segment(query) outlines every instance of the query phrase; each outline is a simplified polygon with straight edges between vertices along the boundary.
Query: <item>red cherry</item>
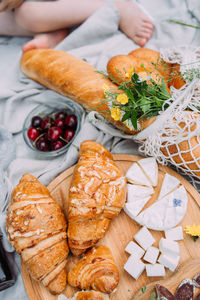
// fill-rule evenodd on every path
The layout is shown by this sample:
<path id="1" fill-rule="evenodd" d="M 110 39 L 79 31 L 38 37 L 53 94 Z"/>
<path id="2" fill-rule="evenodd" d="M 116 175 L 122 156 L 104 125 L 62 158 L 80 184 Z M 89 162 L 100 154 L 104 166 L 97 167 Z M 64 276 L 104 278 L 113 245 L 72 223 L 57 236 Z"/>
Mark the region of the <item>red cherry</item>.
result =
<path id="1" fill-rule="evenodd" d="M 41 128 L 44 130 L 46 130 L 50 128 L 54 123 L 54 120 L 51 118 L 47 116 L 44 120 L 42 120 L 41 124 Z"/>
<path id="2" fill-rule="evenodd" d="M 77 123 L 77 119 L 75 115 L 70 115 L 66 117 L 65 120 L 65 125 L 70 128 L 74 128 L 75 127 Z"/>
<path id="3" fill-rule="evenodd" d="M 41 127 L 42 122 L 42 118 L 39 116 L 34 116 L 31 121 L 31 126 L 36 128 Z"/>
<path id="4" fill-rule="evenodd" d="M 56 119 L 55 121 L 55 125 L 58 127 L 63 128 L 64 126 L 64 119 Z"/>
<path id="5" fill-rule="evenodd" d="M 63 147 L 63 145 L 64 145 L 62 141 L 58 140 L 56 141 L 52 144 L 51 149 L 54 151 L 59 149 Z"/>
<path id="6" fill-rule="evenodd" d="M 67 142 L 71 141 L 71 140 L 74 136 L 75 133 L 74 130 L 70 129 L 67 129 L 64 133 L 64 138 Z"/>
<path id="7" fill-rule="evenodd" d="M 58 112 L 57 114 L 56 112 L 55 119 L 65 119 L 66 114 L 63 112 Z"/>
<path id="8" fill-rule="evenodd" d="M 27 132 L 28 137 L 31 141 L 35 141 L 36 139 L 39 135 L 40 134 L 39 130 L 35 129 L 37 128 L 31 127 L 30 127 Z"/>
<path id="9" fill-rule="evenodd" d="M 42 136 L 41 138 L 39 138 L 36 142 L 36 148 L 40 151 L 44 151 L 45 152 L 49 150 L 49 145 L 48 144 Z"/>
<path id="10" fill-rule="evenodd" d="M 47 133 L 48 137 L 48 140 L 53 141 L 59 140 L 58 139 L 60 136 L 62 132 L 61 128 L 59 127 L 52 127 L 50 128 L 49 128 Z"/>

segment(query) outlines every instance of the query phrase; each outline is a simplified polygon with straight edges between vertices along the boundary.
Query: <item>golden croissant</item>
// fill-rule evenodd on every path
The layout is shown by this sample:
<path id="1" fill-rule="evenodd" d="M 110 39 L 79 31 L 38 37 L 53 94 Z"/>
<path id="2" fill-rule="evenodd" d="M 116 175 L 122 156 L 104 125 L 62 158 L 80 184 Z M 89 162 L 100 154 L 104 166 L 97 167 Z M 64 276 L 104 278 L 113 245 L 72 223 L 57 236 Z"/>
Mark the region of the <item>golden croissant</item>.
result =
<path id="1" fill-rule="evenodd" d="M 119 168 L 115 163 L 111 154 L 108 150 L 98 143 L 93 141 L 84 141 L 80 147 L 79 160 L 74 170 L 72 182 L 69 191 L 68 225 L 68 243 L 71 250 L 74 255 L 80 255 L 93 246 L 103 237 L 104 237 L 109 227 L 112 218 L 116 217 L 120 212 L 124 205 L 126 197 L 126 180 Z"/>
<path id="2" fill-rule="evenodd" d="M 76 293 L 71 300 L 109 300 L 109 295 L 99 292 L 91 290 L 92 291 L 81 291 Z"/>
<path id="3" fill-rule="evenodd" d="M 7 230 L 10 242 L 21 256 L 22 259 L 26 266 L 28 271 L 32 278 L 43 283 L 49 290 L 53 294 L 61 293 L 66 286 L 67 276 L 65 267 L 66 265 L 66 260 L 69 251 L 66 239 L 66 223 L 64 215 L 59 205 L 51 198 L 50 193 L 47 188 L 43 185 L 33 176 L 29 174 L 25 174 L 12 192 L 12 202 L 8 208 L 7 223 Z"/>
<path id="4" fill-rule="evenodd" d="M 110 294 L 117 287 L 119 280 L 119 273 L 114 261 L 113 257 L 108 247 L 102 246 L 94 247 L 86 253 L 82 259 L 71 269 L 68 275 L 68 283 L 73 286 L 78 288 L 87 290 L 92 288 L 93 289 L 101 292 Z"/>

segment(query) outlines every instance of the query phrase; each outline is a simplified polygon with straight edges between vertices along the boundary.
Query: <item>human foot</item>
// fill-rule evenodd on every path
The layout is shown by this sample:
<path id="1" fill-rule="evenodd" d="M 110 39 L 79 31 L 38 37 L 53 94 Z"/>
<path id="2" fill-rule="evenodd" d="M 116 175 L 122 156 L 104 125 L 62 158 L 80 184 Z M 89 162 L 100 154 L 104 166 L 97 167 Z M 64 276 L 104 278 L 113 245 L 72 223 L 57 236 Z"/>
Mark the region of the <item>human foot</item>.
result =
<path id="1" fill-rule="evenodd" d="M 123 32 L 138 45 L 142 47 L 145 46 L 146 42 L 149 40 L 152 35 L 153 29 L 154 27 L 151 21 L 138 6 L 135 1 L 129 1 L 125 2 L 117 1 L 115 3 L 120 13 L 120 20 L 119 27 L 122 32 Z"/>
<path id="2" fill-rule="evenodd" d="M 53 48 L 67 36 L 68 32 L 66 29 L 61 29 L 63 30 L 59 30 L 51 32 L 39 34 L 36 34 L 32 40 L 28 42 L 22 47 L 22 51 L 25 52 L 29 50 L 40 48 L 46 49 L 49 48 Z"/>

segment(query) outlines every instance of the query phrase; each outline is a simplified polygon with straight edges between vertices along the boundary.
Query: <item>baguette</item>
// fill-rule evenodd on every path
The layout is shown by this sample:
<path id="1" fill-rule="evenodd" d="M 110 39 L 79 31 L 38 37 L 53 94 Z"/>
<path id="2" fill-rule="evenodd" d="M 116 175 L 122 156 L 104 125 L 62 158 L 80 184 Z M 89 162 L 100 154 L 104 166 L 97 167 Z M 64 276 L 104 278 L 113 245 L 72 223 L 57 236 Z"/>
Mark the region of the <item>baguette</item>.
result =
<path id="1" fill-rule="evenodd" d="M 104 86 L 108 86 L 112 92 L 118 90 L 118 86 L 113 83 L 110 79 L 105 79 L 103 75 L 96 72 L 97 70 L 86 62 L 62 51 L 51 49 L 36 49 L 25 52 L 22 57 L 20 64 L 22 72 L 28 77 L 34 80 L 50 89 L 54 90 L 58 93 L 70 98 L 83 106 L 86 110 L 90 111 L 94 110 L 103 115 L 105 119 L 121 130 L 129 134 L 134 134 L 138 132 L 128 127 L 120 121 L 115 121 L 111 116 L 108 102 L 105 101 Z M 152 118 L 148 120 L 144 119 L 140 120 L 138 128 L 141 130 L 149 126 L 156 118 Z"/>
<path id="2" fill-rule="evenodd" d="M 28 271 L 32 278 L 43 283 L 43 285 L 47 287 L 52 294 L 59 294 L 66 288 L 67 276 L 65 267 L 66 265 L 66 260 L 69 251 L 66 239 L 66 223 L 64 215 L 59 206 L 51 197 L 48 189 L 44 186 L 33 176 L 29 174 L 25 174 L 20 181 L 12 193 L 12 202 L 8 208 L 7 223 L 7 230 L 10 242 L 21 256 L 22 259 L 26 266 Z"/>

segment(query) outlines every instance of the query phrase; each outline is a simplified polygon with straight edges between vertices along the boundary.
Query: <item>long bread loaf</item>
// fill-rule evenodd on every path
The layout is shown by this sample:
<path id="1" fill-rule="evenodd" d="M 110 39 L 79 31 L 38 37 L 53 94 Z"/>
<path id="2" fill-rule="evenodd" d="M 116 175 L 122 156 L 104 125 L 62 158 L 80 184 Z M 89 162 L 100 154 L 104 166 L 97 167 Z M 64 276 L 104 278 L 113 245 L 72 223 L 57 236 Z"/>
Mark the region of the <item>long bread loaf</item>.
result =
<path id="1" fill-rule="evenodd" d="M 24 53 L 20 64 L 22 72 L 28 77 L 53 90 L 75 101 L 84 107 L 87 111 L 95 110 L 101 114 L 116 127 L 124 131 L 129 134 L 134 134 L 137 132 L 129 128 L 123 123 L 120 121 L 115 121 L 111 116 L 108 102 L 105 100 L 104 87 L 107 86 L 112 91 L 117 91 L 119 87 L 110 80 L 104 77 L 104 75 L 97 73 L 97 70 L 86 62 L 62 51 L 51 49 L 35 49 Z M 138 128 L 143 129 L 149 126 L 153 122 L 155 118 L 152 118 L 148 120 L 144 119 L 140 121 L 140 125 Z"/>

